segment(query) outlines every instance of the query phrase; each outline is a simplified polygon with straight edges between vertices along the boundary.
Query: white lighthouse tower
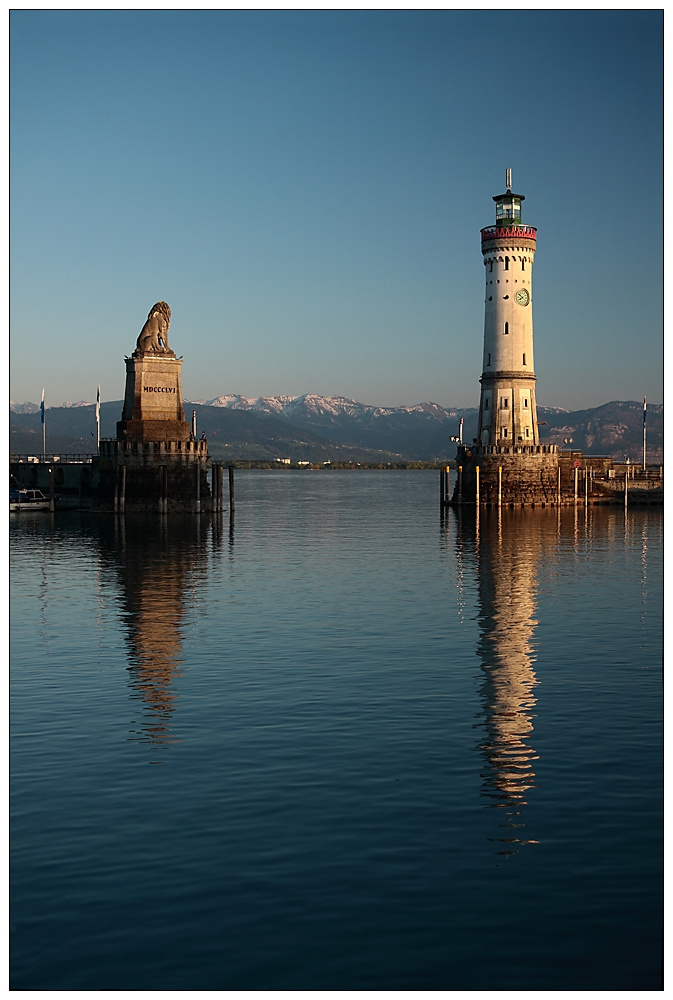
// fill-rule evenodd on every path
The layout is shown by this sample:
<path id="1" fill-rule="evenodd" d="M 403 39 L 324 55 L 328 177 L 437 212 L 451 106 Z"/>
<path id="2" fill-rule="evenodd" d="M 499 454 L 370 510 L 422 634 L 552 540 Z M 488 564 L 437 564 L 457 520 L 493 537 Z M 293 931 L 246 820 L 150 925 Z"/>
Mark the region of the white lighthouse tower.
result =
<path id="1" fill-rule="evenodd" d="M 496 210 L 496 225 L 481 229 L 481 245 L 485 268 L 485 310 L 484 343 L 477 445 L 482 448 L 512 448 L 520 453 L 539 445 L 536 411 L 533 350 L 532 295 L 532 271 L 536 245 L 536 228 L 522 224 L 521 205 L 525 197 L 511 192 L 511 169 L 506 169 L 506 193 L 495 196 Z"/>

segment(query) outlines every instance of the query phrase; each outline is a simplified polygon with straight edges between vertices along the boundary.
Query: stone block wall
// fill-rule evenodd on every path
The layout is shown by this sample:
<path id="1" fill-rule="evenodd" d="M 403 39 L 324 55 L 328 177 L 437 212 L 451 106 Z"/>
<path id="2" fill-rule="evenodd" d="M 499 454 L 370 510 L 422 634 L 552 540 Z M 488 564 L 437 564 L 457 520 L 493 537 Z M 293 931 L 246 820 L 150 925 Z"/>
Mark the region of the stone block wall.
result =
<path id="1" fill-rule="evenodd" d="M 141 467 L 159 464 L 188 464 L 197 461 L 206 461 L 208 457 L 207 441 L 203 440 L 194 441 L 178 439 L 143 441 L 122 441 L 111 439 L 103 439 L 100 443 L 100 453 L 101 459 L 116 465 L 121 465 Z"/>
<path id="2" fill-rule="evenodd" d="M 498 469 L 502 468 L 501 503 L 509 505 L 557 504 L 560 472 L 561 503 L 575 502 L 575 469 L 577 468 L 578 499 L 583 500 L 586 475 L 603 476 L 612 465 L 611 459 L 597 456 L 585 457 L 582 452 L 559 452 L 556 445 L 531 447 L 511 448 L 467 446 L 458 449 L 457 465 L 462 467 L 462 481 L 461 500 L 465 504 L 476 503 L 477 467 L 479 471 L 479 504 L 498 504 Z M 458 503 L 460 479 L 456 474 L 451 503 Z"/>
<path id="3" fill-rule="evenodd" d="M 202 466 L 192 465 L 167 465 L 167 512 L 194 510 L 196 499 L 196 476 L 198 471 L 200 508 L 202 512 L 210 510 L 212 505 L 211 494 L 207 479 L 205 462 Z M 125 484 L 125 511 L 157 511 L 162 492 L 162 468 L 158 466 L 133 467 L 126 467 Z M 106 502 L 114 501 L 114 479 L 112 484 L 112 495 L 106 490 Z M 122 467 L 118 467 L 116 475 L 119 476 Z M 118 478 L 117 484 L 118 496 L 120 487 Z"/>
<path id="4" fill-rule="evenodd" d="M 556 447 L 506 448 L 470 448 L 465 446 L 458 451 L 457 464 L 462 467 L 462 503 L 476 503 L 477 471 L 479 467 L 479 503 L 498 505 L 498 469 L 502 469 L 501 499 L 503 504 L 530 504 L 555 503 L 557 494 L 558 454 Z M 453 503 L 458 503 L 459 477 L 456 476 L 452 498 Z"/>

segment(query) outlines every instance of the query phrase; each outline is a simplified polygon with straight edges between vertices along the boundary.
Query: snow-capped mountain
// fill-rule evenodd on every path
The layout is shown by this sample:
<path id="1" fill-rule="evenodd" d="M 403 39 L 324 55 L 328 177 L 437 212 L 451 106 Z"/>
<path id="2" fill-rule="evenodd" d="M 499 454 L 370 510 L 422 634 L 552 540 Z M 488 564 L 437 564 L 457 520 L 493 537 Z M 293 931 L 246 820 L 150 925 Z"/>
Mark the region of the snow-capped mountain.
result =
<path id="1" fill-rule="evenodd" d="M 210 400 L 201 399 L 190 401 L 196 404 L 265 413 L 284 416 L 291 420 L 301 417 L 305 419 L 309 417 L 335 419 L 345 416 L 351 419 L 361 420 L 406 413 L 422 414 L 442 420 L 456 416 L 456 410 L 448 410 L 432 402 L 415 404 L 411 406 L 383 407 L 362 403 L 349 398 L 338 396 L 321 396 L 310 393 L 298 396 L 282 396 L 272 397 L 264 396 L 253 398 L 233 394 L 220 396 Z"/>
<path id="2" fill-rule="evenodd" d="M 477 409 L 459 411 L 444 408 L 433 402 L 420 403 L 410 406 L 384 407 L 367 404 L 342 396 L 324 396 L 308 393 L 303 395 L 252 398 L 232 394 L 219 396 L 214 399 L 193 401 L 189 405 L 196 404 L 251 412 L 263 416 L 285 419 L 289 423 L 304 430 L 313 432 L 340 444 L 417 456 L 441 454 L 449 437 L 459 431 L 459 416 L 476 417 Z"/>
<path id="3" fill-rule="evenodd" d="M 18 413 L 34 413 L 40 411 L 40 404 L 29 402 L 20 403 L 10 400 L 9 408 L 11 412 Z M 64 408 L 75 408 L 94 405 L 91 402 L 83 401 L 77 402 L 64 402 L 60 404 L 59 409 Z M 49 404 L 45 402 L 45 411 L 51 408 Z"/>
<path id="4" fill-rule="evenodd" d="M 23 403 L 20 403 L 10 400 L 10 412 L 24 414 L 39 412 L 40 408 L 40 405 L 28 401 Z"/>

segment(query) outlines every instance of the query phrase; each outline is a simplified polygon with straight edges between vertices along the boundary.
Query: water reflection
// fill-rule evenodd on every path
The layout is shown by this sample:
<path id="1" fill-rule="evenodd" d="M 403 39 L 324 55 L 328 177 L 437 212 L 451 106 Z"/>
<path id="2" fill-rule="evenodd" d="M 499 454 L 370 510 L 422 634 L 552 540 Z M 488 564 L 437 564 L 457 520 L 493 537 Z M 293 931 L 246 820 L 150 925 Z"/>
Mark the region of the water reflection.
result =
<path id="1" fill-rule="evenodd" d="M 557 518 L 541 511 L 491 509 L 476 511 L 466 509 L 458 513 L 457 542 L 461 560 L 468 551 L 474 560 L 478 589 L 479 654 L 483 676 L 479 691 L 481 706 L 476 725 L 483 733 L 477 746 L 484 760 L 482 795 L 492 808 L 499 810 L 499 835 L 493 838 L 500 854 L 515 854 L 523 844 L 537 842 L 526 836 L 525 808 L 529 791 L 537 786 L 535 768 L 538 755 L 532 745 L 538 680 L 534 668 L 536 658 L 535 631 L 537 624 L 536 571 L 546 537 L 557 532 Z"/>
<path id="2" fill-rule="evenodd" d="M 120 584 L 122 612 L 128 660 L 129 682 L 133 698 L 137 700 L 139 712 L 133 721 L 133 739 L 154 744 L 166 744 L 180 741 L 180 736 L 174 715 L 179 697 L 178 681 L 182 674 L 184 631 L 187 617 L 193 613 L 201 577 L 205 575 L 210 535 L 214 546 L 221 545 L 221 530 L 217 524 L 190 515 L 165 517 L 148 517 L 138 516 L 115 519 L 113 530 L 106 536 L 114 551 L 114 560 Z"/>

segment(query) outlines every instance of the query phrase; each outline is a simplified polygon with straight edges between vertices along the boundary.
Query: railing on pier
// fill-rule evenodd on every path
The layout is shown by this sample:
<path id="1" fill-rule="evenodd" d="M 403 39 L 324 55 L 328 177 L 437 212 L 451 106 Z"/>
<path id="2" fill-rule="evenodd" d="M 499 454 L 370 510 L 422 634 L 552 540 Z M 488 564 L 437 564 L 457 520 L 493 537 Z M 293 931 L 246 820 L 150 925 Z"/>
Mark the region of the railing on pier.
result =
<path id="1" fill-rule="evenodd" d="M 36 464 L 51 464 L 58 463 L 83 464 L 91 464 L 94 458 L 98 458 L 98 454 L 63 453 L 56 453 L 26 454 L 10 453 L 9 459 L 11 463 Z"/>

